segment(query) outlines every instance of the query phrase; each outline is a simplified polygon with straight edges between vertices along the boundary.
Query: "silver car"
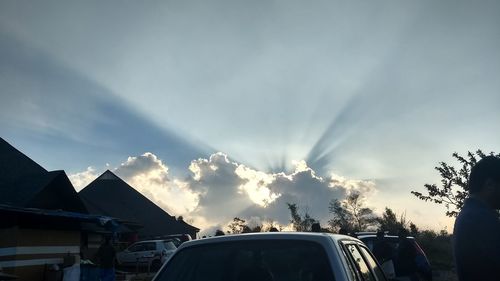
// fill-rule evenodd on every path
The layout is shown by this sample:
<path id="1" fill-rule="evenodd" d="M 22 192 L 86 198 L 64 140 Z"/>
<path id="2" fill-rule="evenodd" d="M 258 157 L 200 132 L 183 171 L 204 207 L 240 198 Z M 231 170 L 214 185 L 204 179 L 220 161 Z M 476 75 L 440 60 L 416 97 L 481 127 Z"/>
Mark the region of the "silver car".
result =
<path id="1" fill-rule="evenodd" d="M 267 233 L 232 235 L 196 240 L 183 243 L 170 259 L 168 259 L 153 280 L 160 281 L 186 280 L 191 281 L 332 281 L 354 281 L 359 280 L 386 281 L 386 278 L 370 251 L 360 240 L 349 236 L 314 233 Z"/>
<path id="2" fill-rule="evenodd" d="M 168 240 L 150 240 L 144 241 L 137 242 L 129 246 L 128 248 L 121 252 L 117 253 L 117 263 L 122 266 L 148 266 L 152 269 L 158 269 L 177 249 L 175 245 L 172 241 Z"/>

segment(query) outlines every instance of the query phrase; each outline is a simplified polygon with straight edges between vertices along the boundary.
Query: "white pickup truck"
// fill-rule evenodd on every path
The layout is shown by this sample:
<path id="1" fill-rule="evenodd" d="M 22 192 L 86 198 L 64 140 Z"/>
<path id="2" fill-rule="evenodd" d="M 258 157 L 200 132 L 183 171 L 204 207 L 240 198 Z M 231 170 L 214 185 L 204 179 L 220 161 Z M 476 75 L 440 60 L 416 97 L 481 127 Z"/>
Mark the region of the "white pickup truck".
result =
<path id="1" fill-rule="evenodd" d="M 386 281 L 385 277 L 374 257 L 365 245 L 359 240 L 350 236 L 316 233 L 280 232 L 282 233 L 265 233 L 232 235 L 196 240 L 184 243 L 178 249 L 167 261 L 153 279 L 155 281 L 300 281 L 342 281 L 353 280 Z"/>

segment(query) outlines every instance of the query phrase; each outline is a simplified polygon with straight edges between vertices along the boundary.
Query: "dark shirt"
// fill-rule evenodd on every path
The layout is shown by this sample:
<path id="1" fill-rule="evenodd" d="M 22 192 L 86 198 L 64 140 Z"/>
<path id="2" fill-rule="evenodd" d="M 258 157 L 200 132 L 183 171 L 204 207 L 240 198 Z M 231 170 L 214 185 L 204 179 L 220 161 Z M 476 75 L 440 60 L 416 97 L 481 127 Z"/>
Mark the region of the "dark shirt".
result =
<path id="1" fill-rule="evenodd" d="M 417 270 L 416 258 L 417 254 L 416 249 L 413 243 L 409 239 L 405 238 L 399 240 L 396 262 L 395 266 L 396 276 L 405 276 L 412 275 L 416 274 Z"/>
<path id="2" fill-rule="evenodd" d="M 382 239 L 377 239 L 374 244 L 373 249 L 373 253 L 380 264 L 381 264 L 393 258 L 393 250 L 387 241 L 385 241 Z"/>
<path id="3" fill-rule="evenodd" d="M 98 250 L 97 255 L 99 259 L 100 268 L 107 269 L 114 268 L 115 250 L 112 245 L 106 244 L 103 245 L 102 244 Z"/>
<path id="4" fill-rule="evenodd" d="M 500 222 L 498 217 L 498 213 L 479 200 L 474 198 L 467 198 L 455 222 L 453 238 L 454 257 L 459 281 L 472 281 L 480 280 L 484 281 L 493 280 L 500 280 Z"/>

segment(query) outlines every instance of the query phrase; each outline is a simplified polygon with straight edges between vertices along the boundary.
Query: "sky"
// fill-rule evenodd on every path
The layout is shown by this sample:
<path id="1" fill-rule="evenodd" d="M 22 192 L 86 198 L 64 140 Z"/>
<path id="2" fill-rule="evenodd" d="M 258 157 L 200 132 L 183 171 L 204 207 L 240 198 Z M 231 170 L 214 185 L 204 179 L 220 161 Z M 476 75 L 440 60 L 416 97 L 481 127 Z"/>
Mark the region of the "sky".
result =
<path id="1" fill-rule="evenodd" d="M 65 169 L 78 191 L 107 169 L 113 171 L 170 213 L 183 216 L 202 229 L 221 227 L 237 215 L 252 221 L 275 221 L 288 224 L 286 202 L 294 202 L 325 223 L 328 219 L 328 202 L 356 190 L 362 190 L 367 204 L 380 213 L 388 206 L 423 228 L 452 230 L 453 220 L 444 216 L 444 207 L 419 201 L 410 194 L 411 190 L 423 191 L 423 183 L 439 183 L 439 176 L 433 168 L 441 161 L 452 162 L 451 154 L 477 150 L 497 151 L 500 144 L 500 52 L 500 3 L 496 1 L 331 1 L 265 0 L 251 1 L 227 0 L 199 1 L 21 1 L 0 1 L 0 131 L 2 137 L 49 170 Z"/>

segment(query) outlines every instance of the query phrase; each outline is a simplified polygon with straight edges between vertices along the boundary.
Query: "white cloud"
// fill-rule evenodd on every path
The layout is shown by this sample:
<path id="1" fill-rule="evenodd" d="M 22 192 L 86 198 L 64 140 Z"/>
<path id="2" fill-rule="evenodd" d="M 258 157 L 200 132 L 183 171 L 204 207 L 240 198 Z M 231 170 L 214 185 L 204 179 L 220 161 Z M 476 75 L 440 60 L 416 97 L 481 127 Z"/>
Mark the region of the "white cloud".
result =
<path id="1" fill-rule="evenodd" d="M 125 178 L 133 178 L 138 179 L 145 180 L 157 183 L 162 183 L 168 181 L 168 167 L 155 155 L 149 152 L 147 152 L 142 155 L 135 157 L 128 157 L 127 161 L 121 164 L 115 171 Z"/>
<path id="2" fill-rule="evenodd" d="M 239 166 L 236 162 L 231 162 L 225 154 L 221 153 L 217 153 L 210 156 L 209 159 L 200 159 L 192 161 L 189 169 L 194 172 L 188 179 L 189 187 L 192 191 L 198 194 L 199 198 L 198 205 L 192 215 L 204 217 L 208 223 L 215 224 L 229 220 L 245 209 L 255 205 L 246 192 L 241 186 L 245 184 L 247 180 L 239 176 L 236 172 Z"/>
<path id="3" fill-rule="evenodd" d="M 363 180 L 358 180 L 348 179 L 335 173 L 331 173 L 330 178 L 330 186 L 333 187 L 337 186 L 342 187 L 348 190 L 349 192 L 356 191 L 366 196 L 372 196 L 376 191 L 375 184 L 373 181 Z"/>
<path id="4" fill-rule="evenodd" d="M 358 190 L 368 195 L 374 194 L 375 185 L 372 181 L 358 180 L 351 180 L 335 175 L 325 178 L 320 177 L 309 167 L 305 161 L 292 161 L 295 168 L 292 173 L 268 173 L 254 169 L 230 160 L 227 155 L 219 152 L 206 159 L 199 159 L 192 162 L 190 168 L 192 175 L 188 181 L 192 191 L 198 193 L 200 197 L 199 203 L 192 215 L 196 217 L 203 217 L 206 224 L 213 225 L 231 221 L 235 217 L 239 217 L 253 221 L 274 221 L 283 225 L 288 225 L 290 219 L 286 203 L 297 203 L 302 209 L 306 209 L 313 216 L 325 222 L 328 218 L 328 204 L 331 199 L 343 197 L 352 190 Z"/>
<path id="5" fill-rule="evenodd" d="M 168 174 L 168 167 L 154 154 L 147 152 L 140 156 L 134 157 L 128 157 L 127 161 L 123 163 L 113 171 L 119 176 L 132 186 L 158 205 L 173 215 L 185 215 L 192 211 L 197 206 L 197 195 L 189 189 L 187 183 L 177 179 L 170 180 Z"/>
<path id="6" fill-rule="evenodd" d="M 280 194 L 274 193 L 269 189 L 268 185 L 272 183 L 275 179 L 274 175 L 269 174 L 251 169 L 243 165 L 239 165 L 235 170 L 235 174 L 245 181 L 247 181 L 238 187 L 245 192 L 249 197 L 252 202 L 262 207 L 265 207 L 280 197 Z"/>
<path id="7" fill-rule="evenodd" d="M 69 178 L 74 187 L 77 192 L 84 188 L 86 186 L 98 176 L 97 172 L 96 171 L 93 167 L 86 167 L 88 168 L 84 171 L 73 174 L 68 175 Z"/>
<path id="8" fill-rule="evenodd" d="M 328 204 L 331 199 L 342 198 L 349 192 L 353 190 L 358 190 L 367 195 L 374 194 L 375 185 L 372 181 L 352 180 L 333 174 L 325 178 L 319 176 L 309 167 L 305 161 L 293 161 L 294 171 L 290 173 L 268 173 L 254 169 L 231 160 L 226 154 L 220 152 L 212 155 L 207 159 L 202 158 L 192 161 L 188 168 L 190 175 L 183 179 L 169 175 L 169 167 L 153 153 L 149 152 L 139 156 L 132 156 L 113 170 L 115 173 L 155 203 L 173 215 L 181 215 L 198 227 L 205 229 L 204 233 L 211 235 L 210 231 L 218 228 L 222 228 L 235 217 L 246 219 L 249 223 L 257 225 L 261 223 L 272 222 L 285 226 L 289 224 L 289 214 L 286 203 L 297 203 L 302 210 L 307 210 L 312 216 L 325 222 L 328 218 Z M 94 168 L 88 168 L 86 171 L 69 176 L 75 184 L 88 182 L 97 176 Z"/>

